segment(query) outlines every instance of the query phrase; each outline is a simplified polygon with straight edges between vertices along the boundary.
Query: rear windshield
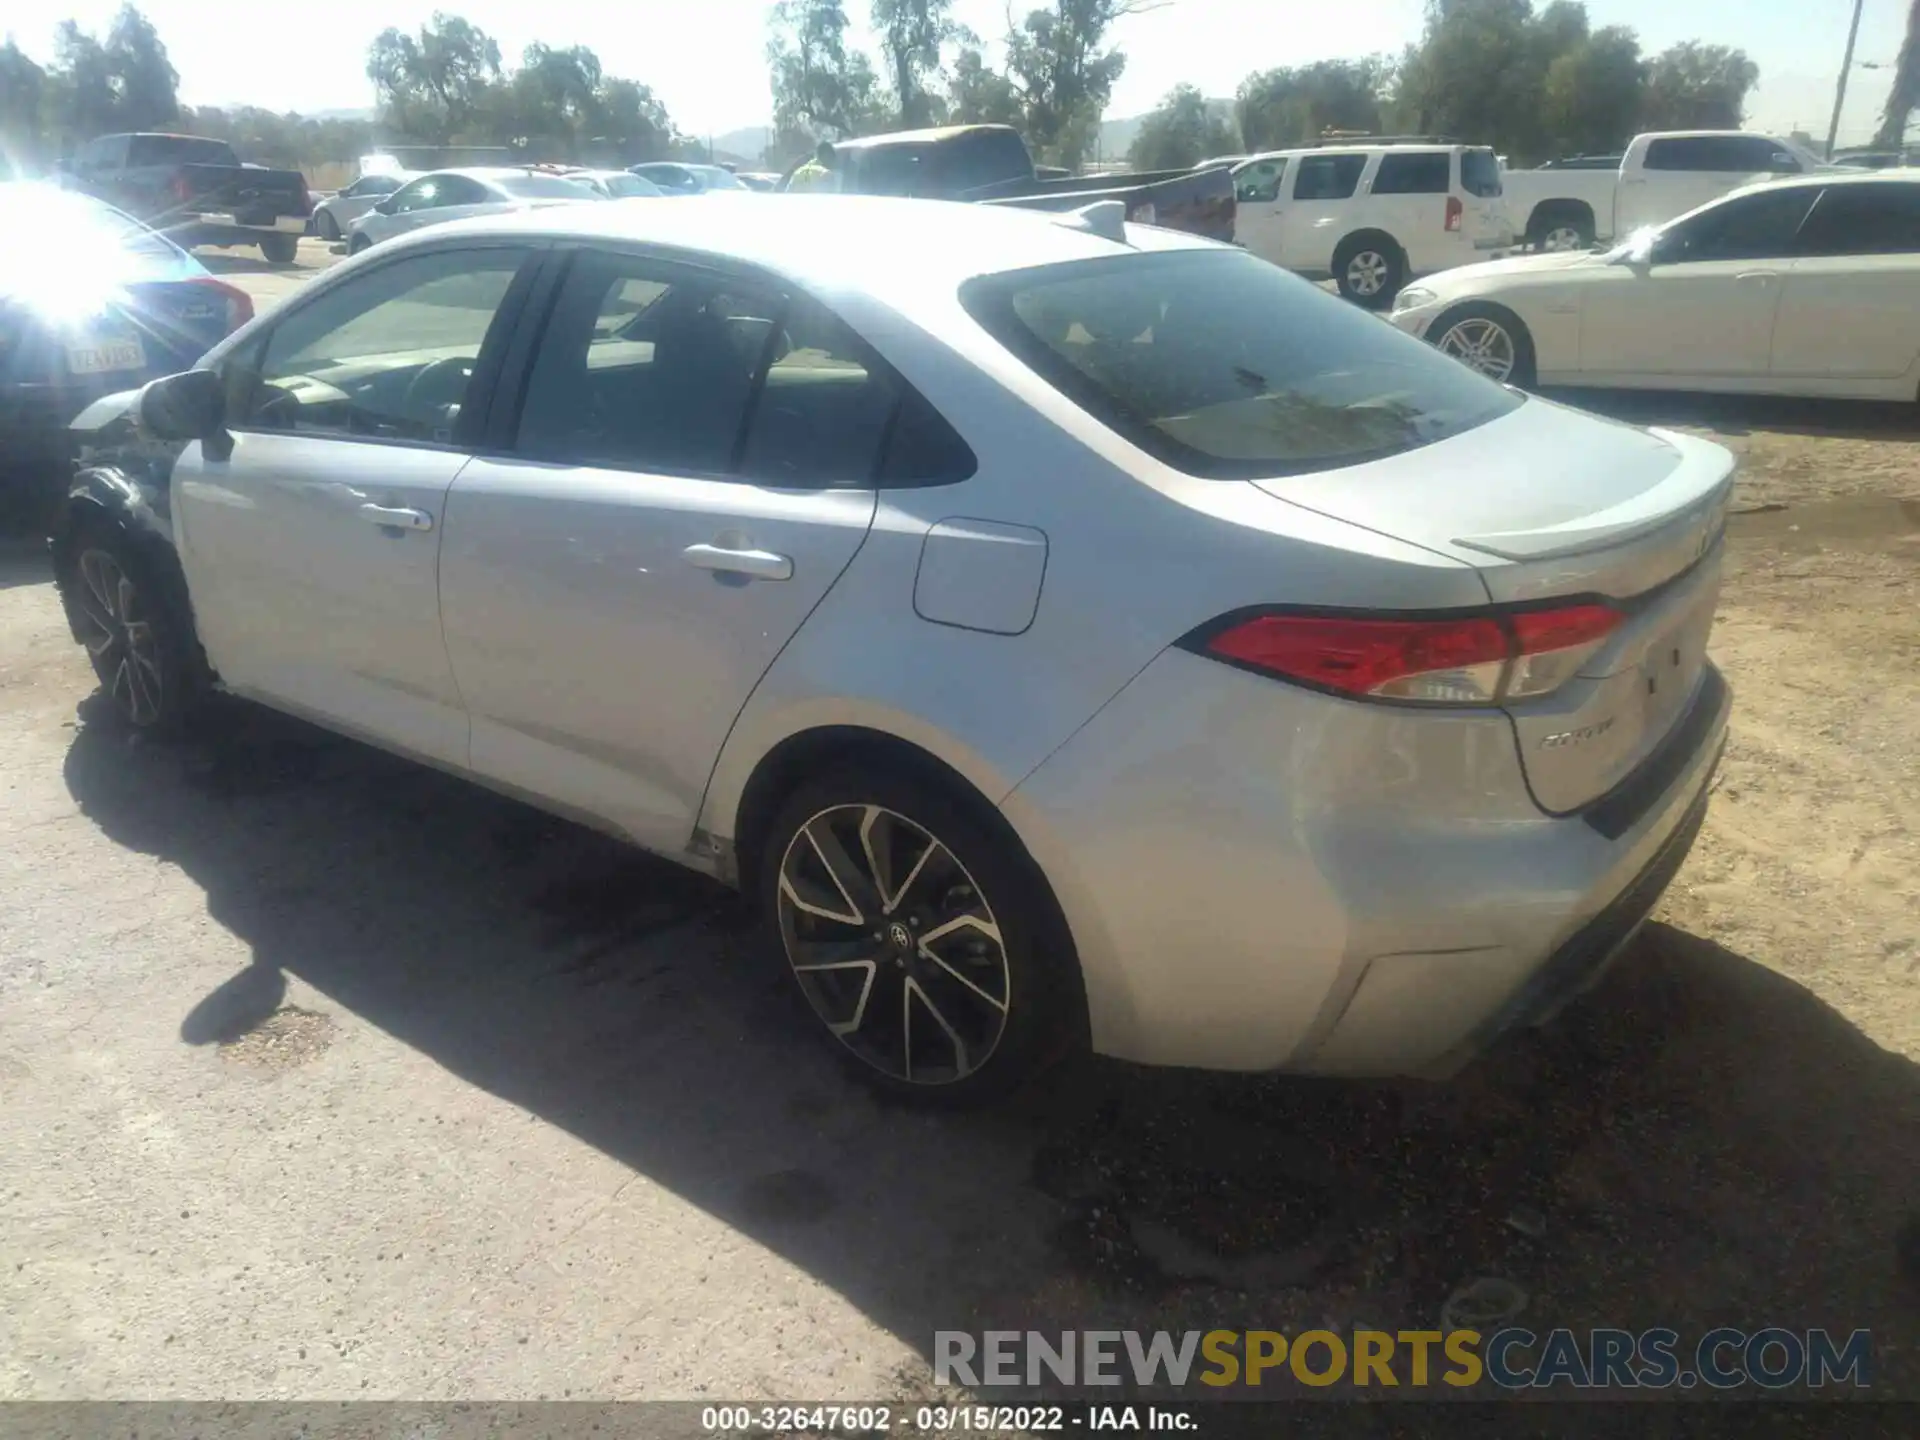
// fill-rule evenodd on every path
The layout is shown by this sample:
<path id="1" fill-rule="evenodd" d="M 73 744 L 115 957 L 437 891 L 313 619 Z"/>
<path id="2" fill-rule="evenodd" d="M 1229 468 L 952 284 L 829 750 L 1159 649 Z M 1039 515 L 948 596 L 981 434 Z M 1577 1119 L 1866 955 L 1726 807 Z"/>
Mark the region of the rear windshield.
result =
<path id="1" fill-rule="evenodd" d="M 1366 313 L 1266 262 L 1240 251 L 1134 255 L 1012 272 L 967 283 L 961 301 L 979 323 L 1049 383 L 1098 420 L 1174 468 L 1201 477 L 1235 479 L 1308 473 L 1402 453 L 1461 433 L 1514 410 L 1522 398 Z"/>
<path id="2" fill-rule="evenodd" d="M 191 164 L 238 165 L 237 157 L 226 142 L 205 138 L 163 135 L 135 135 L 130 140 L 127 164 L 129 168 L 173 164 Z"/>
<path id="3" fill-rule="evenodd" d="M 1502 196 L 1502 185 L 1499 165 L 1495 153 L 1488 149 L 1469 149 L 1461 152 L 1461 184 L 1468 193 L 1485 199 Z"/>
<path id="4" fill-rule="evenodd" d="M 555 176 L 534 174 L 497 177 L 493 182 L 497 188 L 511 196 L 528 199 L 594 199 L 603 198 L 588 183 Z"/>

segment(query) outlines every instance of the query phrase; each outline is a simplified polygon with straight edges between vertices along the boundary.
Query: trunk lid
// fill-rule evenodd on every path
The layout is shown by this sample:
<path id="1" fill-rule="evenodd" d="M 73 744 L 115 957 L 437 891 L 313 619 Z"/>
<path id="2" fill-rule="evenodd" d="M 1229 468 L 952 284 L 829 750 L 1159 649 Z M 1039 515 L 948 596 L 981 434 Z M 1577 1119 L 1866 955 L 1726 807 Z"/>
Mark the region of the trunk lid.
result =
<path id="1" fill-rule="evenodd" d="M 1668 431 L 1636 429 L 1535 399 L 1496 420 L 1443 441 L 1363 466 L 1252 482 L 1276 498 L 1422 546 L 1475 568 L 1498 605 L 1604 598 L 1626 617 L 1571 679 L 1547 696 L 1507 706 L 1529 784 L 1543 809 L 1560 814 L 1588 805 L 1627 778 L 1687 713 L 1700 691 L 1719 584 L 1720 542 L 1732 486 L 1733 458 L 1719 446 Z"/>

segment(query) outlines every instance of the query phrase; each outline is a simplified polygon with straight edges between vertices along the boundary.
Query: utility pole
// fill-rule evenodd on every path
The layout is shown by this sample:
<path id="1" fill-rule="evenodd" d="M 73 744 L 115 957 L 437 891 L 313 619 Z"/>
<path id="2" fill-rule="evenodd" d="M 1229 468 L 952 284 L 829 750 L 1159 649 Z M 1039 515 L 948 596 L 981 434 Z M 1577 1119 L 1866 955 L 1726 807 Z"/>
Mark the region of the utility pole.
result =
<path id="1" fill-rule="evenodd" d="M 1853 12 L 1842 65 L 1836 87 L 1836 95 L 1827 139 L 1825 157 L 1829 162 L 1833 160 L 1844 99 L 1850 71 L 1852 67 L 1857 33 L 1860 25 L 1864 0 L 1854 0 Z"/>

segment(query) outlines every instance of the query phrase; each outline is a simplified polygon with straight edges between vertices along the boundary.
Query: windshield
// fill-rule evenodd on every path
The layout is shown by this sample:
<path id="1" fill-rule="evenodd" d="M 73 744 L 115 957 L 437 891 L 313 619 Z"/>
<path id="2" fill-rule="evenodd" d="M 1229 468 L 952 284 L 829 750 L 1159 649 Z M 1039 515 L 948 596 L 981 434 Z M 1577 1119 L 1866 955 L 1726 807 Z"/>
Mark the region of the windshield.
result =
<path id="1" fill-rule="evenodd" d="M 693 167 L 709 189 L 747 189 L 733 173 L 719 167 Z"/>
<path id="2" fill-rule="evenodd" d="M 596 177 L 614 198 L 655 197 L 662 195 L 660 188 L 640 177 L 622 172 L 612 172 Z"/>
<path id="3" fill-rule="evenodd" d="M 1522 398 L 1365 313 L 1270 264 L 1242 252 L 1192 251 L 1077 262 L 989 277 L 963 286 L 962 302 L 978 322 L 1041 376 L 1087 412 L 1152 455 L 1187 473 L 1212 478 L 1259 478 L 1324 470 L 1403 452 L 1456 435 L 1513 410 Z"/>
<path id="4" fill-rule="evenodd" d="M 231 147 L 223 141 L 196 137 L 152 134 L 134 136 L 130 139 L 127 163 L 129 167 L 156 166 L 174 164 L 208 164 L 233 166 L 239 163 Z"/>
<path id="5" fill-rule="evenodd" d="M 603 198 L 589 184 L 551 175 L 530 174 L 496 177 L 492 182 L 495 187 L 512 197 L 528 199 L 592 199 Z"/>

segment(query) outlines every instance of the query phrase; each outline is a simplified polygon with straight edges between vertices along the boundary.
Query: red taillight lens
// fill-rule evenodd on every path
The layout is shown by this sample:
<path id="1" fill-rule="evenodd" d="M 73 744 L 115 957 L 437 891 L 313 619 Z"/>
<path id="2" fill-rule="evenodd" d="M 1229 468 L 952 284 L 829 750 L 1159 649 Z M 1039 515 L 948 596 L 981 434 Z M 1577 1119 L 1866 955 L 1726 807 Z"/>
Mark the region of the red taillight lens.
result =
<path id="1" fill-rule="evenodd" d="M 1381 619 L 1366 617 L 1264 613 L 1214 629 L 1189 647 L 1249 669 L 1347 696 L 1440 704 L 1485 705 L 1547 693 L 1570 678 L 1621 621 L 1620 613 L 1602 605 L 1586 604 L 1558 609 L 1430 619 Z"/>
<path id="2" fill-rule="evenodd" d="M 255 311 L 251 297 L 244 291 L 216 279 L 208 278 L 198 278 L 190 282 L 199 288 L 216 293 L 226 307 L 225 330 L 229 334 L 254 317 Z"/>
<path id="3" fill-rule="evenodd" d="M 1548 694 L 1570 679 L 1624 619 L 1620 612 L 1602 604 L 1585 604 L 1553 609 L 1514 612 L 1507 617 L 1515 635 L 1516 651 L 1503 694 L 1504 698 L 1523 699 Z"/>
<path id="4" fill-rule="evenodd" d="M 1445 214 L 1445 229 L 1449 232 L 1459 231 L 1463 223 L 1464 211 L 1463 203 L 1458 197 L 1450 196 L 1446 199 Z"/>

